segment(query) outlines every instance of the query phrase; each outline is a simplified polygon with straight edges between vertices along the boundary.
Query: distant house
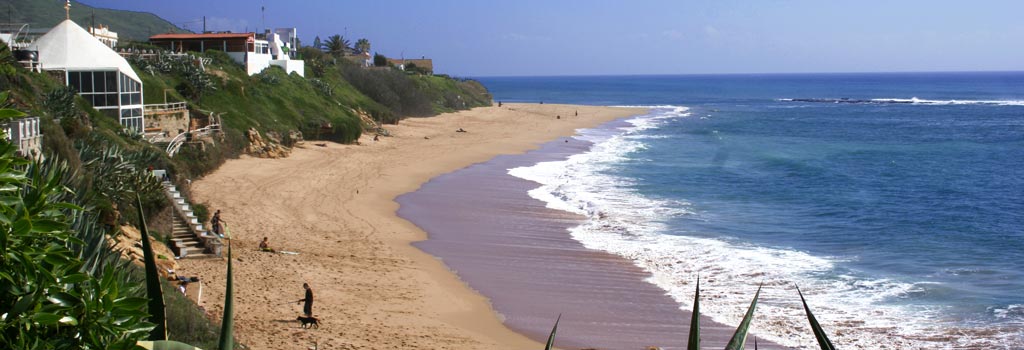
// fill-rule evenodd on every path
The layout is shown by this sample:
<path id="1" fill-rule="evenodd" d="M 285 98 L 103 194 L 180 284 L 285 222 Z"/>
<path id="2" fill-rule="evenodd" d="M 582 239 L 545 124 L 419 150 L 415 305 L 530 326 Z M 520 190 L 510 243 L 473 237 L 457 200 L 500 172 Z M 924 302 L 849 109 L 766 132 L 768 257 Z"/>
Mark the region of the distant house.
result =
<path id="1" fill-rule="evenodd" d="M 41 155 L 42 137 L 40 130 L 39 117 L 26 117 L 15 119 L 2 124 L 6 139 L 16 146 L 20 155 L 28 157 L 33 157 Z"/>
<path id="2" fill-rule="evenodd" d="M 432 59 L 420 58 L 422 59 L 402 59 L 388 58 L 389 64 L 393 65 L 404 71 L 410 64 L 412 64 L 419 68 L 424 69 L 429 73 L 433 73 L 433 68 Z"/>
<path id="3" fill-rule="evenodd" d="M 203 52 L 207 50 L 216 50 L 225 52 L 234 60 L 244 66 L 250 76 L 261 72 L 271 65 L 281 67 L 288 73 L 294 72 L 304 77 L 304 61 L 297 59 L 297 37 L 295 28 L 281 28 L 261 34 L 252 32 L 246 33 L 223 33 L 179 34 L 171 33 L 154 35 L 150 37 L 150 43 L 174 52 L 184 52 L 188 51 Z"/>
<path id="4" fill-rule="evenodd" d="M 88 31 L 91 34 L 101 42 L 111 48 L 116 48 L 118 41 L 118 35 L 116 32 L 110 31 L 109 27 L 101 24 L 97 27 L 90 26 Z"/>
<path id="5" fill-rule="evenodd" d="M 363 53 L 360 53 L 352 55 L 347 56 L 343 57 L 363 67 L 373 67 L 373 62 L 372 55 L 367 52 Z"/>
<path id="6" fill-rule="evenodd" d="M 124 58 L 69 19 L 60 23 L 28 46 L 28 50 L 38 52 L 37 60 L 33 66 L 61 77 L 66 85 L 73 88 L 96 109 L 113 117 L 119 118 L 121 125 L 128 129 L 141 133 L 144 129 L 142 81 Z"/>

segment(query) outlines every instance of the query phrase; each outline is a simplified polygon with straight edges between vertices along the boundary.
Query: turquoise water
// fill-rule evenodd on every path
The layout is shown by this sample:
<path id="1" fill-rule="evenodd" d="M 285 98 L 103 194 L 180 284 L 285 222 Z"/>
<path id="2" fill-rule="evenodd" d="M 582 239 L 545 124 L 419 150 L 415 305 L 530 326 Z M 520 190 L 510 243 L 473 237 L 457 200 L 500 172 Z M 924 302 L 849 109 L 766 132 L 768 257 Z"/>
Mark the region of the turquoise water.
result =
<path id="1" fill-rule="evenodd" d="M 1024 73 L 924 73 L 920 74 L 868 74 L 481 78 L 498 101 L 653 106 L 650 114 L 632 118 L 626 127 L 588 130 L 579 137 L 596 143 L 591 150 L 568 160 L 512 170 L 512 174 L 544 185 L 530 194 L 548 202 L 549 206 L 590 216 L 590 222 L 572 230 L 573 237 L 590 247 L 620 254 L 652 272 L 652 280 L 687 306 L 698 272 L 708 300 L 701 307 L 714 318 L 735 325 L 759 282 L 767 286 L 756 324 L 771 338 L 785 345 L 813 344 L 787 330 L 807 333 L 795 288 L 797 284 L 842 344 L 873 348 L 1018 347 L 1024 338 Z"/>

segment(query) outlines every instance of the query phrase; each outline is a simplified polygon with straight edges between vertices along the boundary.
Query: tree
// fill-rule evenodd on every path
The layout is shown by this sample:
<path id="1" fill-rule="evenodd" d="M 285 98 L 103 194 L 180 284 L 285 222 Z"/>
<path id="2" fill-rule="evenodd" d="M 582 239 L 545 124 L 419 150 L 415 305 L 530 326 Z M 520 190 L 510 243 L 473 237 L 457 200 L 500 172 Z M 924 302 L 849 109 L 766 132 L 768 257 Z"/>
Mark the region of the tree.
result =
<path id="1" fill-rule="evenodd" d="M 373 60 L 373 62 L 374 66 L 379 67 L 387 67 L 388 65 L 388 61 L 386 57 L 380 54 L 375 53 Z"/>
<path id="2" fill-rule="evenodd" d="M 313 42 L 312 47 L 317 48 L 315 49 L 323 50 L 323 46 L 324 46 L 319 36 L 316 36 Z"/>
<path id="3" fill-rule="evenodd" d="M 356 50 L 360 53 L 368 53 L 371 47 L 369 40 L 365 38 L 358 39 L 355 45 Z"/>
<path id="4" fill-rule="evenodd" d="M 346 39 L 342 36 L 338 34 L 336 34 L 329 37 L 325 45 L 327 52 L 337 57 L 341 57 L 345 55 L 345 51 L 349 49 L 351 45 L 350 41 Z"/>

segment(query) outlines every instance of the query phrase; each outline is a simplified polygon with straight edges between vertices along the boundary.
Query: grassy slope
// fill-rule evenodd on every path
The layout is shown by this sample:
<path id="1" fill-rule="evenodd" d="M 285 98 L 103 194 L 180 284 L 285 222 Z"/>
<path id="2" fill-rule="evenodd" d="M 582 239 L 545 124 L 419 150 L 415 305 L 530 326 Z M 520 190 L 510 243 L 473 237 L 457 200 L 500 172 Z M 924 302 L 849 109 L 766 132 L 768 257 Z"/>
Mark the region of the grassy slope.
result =
<path id="1" fill-rule="evenodd" d="M 92 23 L 92 17 L 95 12 L 95 23 L 109 26 L 111 30 L 118 33 L 119 39 L 142 41 L 148 40 L 149 36 L 156 34 L 170 32 L 185 32 L 184 30 L 152 13 L 96 8 L 72 0 L 71 18 L 82 27 L 87 29 Z M 0 0 L 0 22 L 29 23 L 33 29 L 47 28 L 55 25 L 65 19 L 64 2 L 55 0 Z M 7 15 L 9 9 L 11 17 Z"/>
<path id="2" fill-rule="evenodd" d="M 306 139 L 322 139 L 343 142 L 351 142 L 358 138 L 362 130 L 362 125 L 354 110 L 379 110 L 383 108 L 342 81 L 329 83 L 334 93 L 328 96 L 315 86 L 312 81 L 294 74 L 286 75 L 281 69 L 273 67 L 258 75 L 248 76 L 241 67 L 222 54 L 209 51 L 206 55 L 215 59 L 207 68 L 216 86 L 216 90 L 206 93 L 197 101 L 190 101 L 193 108 L 223 113 L 222 119 L 229 142 L 244 146 L 243 136 L 246 129 L 253 127 L 262 132 L 275 131 L 283 136 L 292 130 L 302 131 Z M 143 80 L 146 103 L 162 103 L 166 89 L 169 101 L 181 101 L 186 100 L 176 91 L 183 78 L 170 74 L 151 75 L 138 69 Z M 319 127 L 328 123 L 333 127 L 328 131 Z"/>

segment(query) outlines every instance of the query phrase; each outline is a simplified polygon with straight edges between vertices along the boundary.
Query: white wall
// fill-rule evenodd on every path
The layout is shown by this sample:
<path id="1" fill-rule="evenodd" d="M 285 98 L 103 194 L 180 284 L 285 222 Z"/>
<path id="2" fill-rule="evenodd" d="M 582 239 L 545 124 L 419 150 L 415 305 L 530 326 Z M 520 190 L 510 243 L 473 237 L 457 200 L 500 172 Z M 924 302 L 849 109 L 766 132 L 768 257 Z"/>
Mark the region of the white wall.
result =
<path id="1" fill-rule="evenodd" d="M 300 76 L 304 77 L 304 61 L 300 60 L 274 60 L 269 63 L 272 65 L 278 66 L 284 69 L 286 73 L 290 74 L 294 72 Z"/>

